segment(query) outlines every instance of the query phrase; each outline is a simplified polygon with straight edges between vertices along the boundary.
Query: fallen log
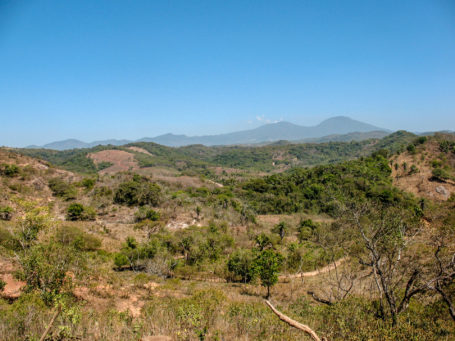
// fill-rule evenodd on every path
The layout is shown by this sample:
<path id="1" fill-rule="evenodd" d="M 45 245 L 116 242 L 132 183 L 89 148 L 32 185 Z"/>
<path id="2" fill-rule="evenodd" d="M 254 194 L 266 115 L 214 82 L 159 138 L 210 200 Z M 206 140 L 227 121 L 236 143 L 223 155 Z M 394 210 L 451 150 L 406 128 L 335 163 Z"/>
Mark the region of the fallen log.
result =
<path id="1" fill-rule="evenodd" d="M 315 332 L 309 327 L 290 318 L 277 310 L 270 302 L 271 301 L 265 300 L 266 303 L 271 309 L 279 318 L 281 320 L 291 326 L 295 328 L 303 331 L 309 335 L 313 340 L 318 341 L 324 341 L 325 339 L 324 338 L 321 340 Z"/>

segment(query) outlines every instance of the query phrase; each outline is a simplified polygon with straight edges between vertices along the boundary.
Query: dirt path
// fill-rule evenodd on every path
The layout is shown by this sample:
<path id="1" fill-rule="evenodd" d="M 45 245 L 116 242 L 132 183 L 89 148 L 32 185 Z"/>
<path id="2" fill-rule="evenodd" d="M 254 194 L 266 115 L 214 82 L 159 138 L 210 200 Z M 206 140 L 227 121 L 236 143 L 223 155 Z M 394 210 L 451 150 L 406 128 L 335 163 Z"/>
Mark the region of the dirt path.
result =
<path id="1" fill-rule="evenodd" d="M 320 274 L 328 272 L 332 270 L 333 270 L 344 262 L 344 261 L 348 258 L 344 257 L 339 259 L 333 263 L 332 263 L 322 268 L 313 271 L 298 273 L 294 274 L 282 275 L 279 276 L 279 280 L 298 278 L 307 277 L 311 277 L 316 276 Z"/>

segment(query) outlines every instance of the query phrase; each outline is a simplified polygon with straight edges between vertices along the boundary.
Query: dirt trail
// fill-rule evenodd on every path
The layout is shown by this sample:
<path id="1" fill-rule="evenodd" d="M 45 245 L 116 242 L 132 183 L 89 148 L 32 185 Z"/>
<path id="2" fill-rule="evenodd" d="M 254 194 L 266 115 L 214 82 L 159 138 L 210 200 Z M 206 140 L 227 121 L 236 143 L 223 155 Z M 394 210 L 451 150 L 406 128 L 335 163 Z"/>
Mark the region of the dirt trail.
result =
<path id="1" fill-rule="evenodd" d="M 322 268 L 312 271 L 299 273 L 295 274 L 281 275 L 279 276 L 279 280 L 291 279 L 295 278 L 310 277 L 316 276 L 330 271 L 333 270 L 344 262 L 344 261 L 348 258 L 344 257 L 339 259 L 333 263 L 332 263 Z"/>

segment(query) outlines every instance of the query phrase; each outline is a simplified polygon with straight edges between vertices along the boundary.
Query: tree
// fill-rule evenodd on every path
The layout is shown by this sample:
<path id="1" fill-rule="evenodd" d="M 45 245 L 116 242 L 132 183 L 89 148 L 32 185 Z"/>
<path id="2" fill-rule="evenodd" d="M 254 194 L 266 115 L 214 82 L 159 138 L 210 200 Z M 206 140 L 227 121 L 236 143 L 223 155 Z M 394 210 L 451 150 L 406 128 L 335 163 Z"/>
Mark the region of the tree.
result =
<path id="1" fill-rule="evenodd" d="M 244 283 L 248 283 L 252 281 L 256 275 L 256 269 L 254 261 L 254 256 L 250 250 L 241 249 L 233 252 L 230 256 L 227 263 L 227 268 L 229 272 L 233 274 L 233 281 L 238 280 Z"/>
<path id="2" fill-rule="evenodd" d="M 63 290 L 70 286 L 71 282 L 71 278 L 67 276 L 67 274 L 75 260 L 76 254 L 71 248 L 63 247 L 57 243 L 52 242 L 44 244 L 38 244 L 33 246 L 26 252 L 21 253 L 18 258 L 22 268 L 19 273 L 19 277 L 26 282 L 26 291 L 38 290 L 46 303 L 51 304 L 53 299 Z"/>
<path id="3" fill-rule="evenodd" d="M 270 288 L 278 282 L 278 274 L 283 262 L 283 256 L 279 253 L 272 250 L 268 249 L 260 252 L 255 260 L 255 265 L 257 269 L 261 282 L 262 286 L 267 287 L 267 300 L 270 296 Z"/>
<path id="4" fill-rule="evenodd" d="M 282 241 L 287 233 L 288 229 L 288 225 L 283 221 L 281 221 L 281 222 L 274 226 L 275 227 L 271 230 L 275 233 L 276 233 L 280 236 L 280 240 Z"/>
<path id="5" fill-rule="evenodd" d="M 155 206 L 159 203 L 160 197 L 161 188 L 156 184 L 150 182 L 143 178 L 138 177 L 134 177 L 134 179 L 130 181 L 124 182 L 120 184 L 115 193 L 114 202 L 118 204 L 122 204 L 130 206 L 139 205 L 150 205 Z"/>
<path id="6" fill-rule="evenodd" d="M 423 293 L 429 289 L 429 283 L 434 280 L 424 276 L 424 272 L 415 254 L 407 251 L 414 238 L 420 231 L 419 217 L 409 209 L 381 204 L 366 203 L 362 204 L 351 203 L 349 207 L 342 215 L 348 218 L 344 221 L 345 231 L 349 235 L 349 230 L 354 232 L 353 238 L 358 241 L 358 247 L 353 248 L 351 255 L 358 258 L 361 264 L 370 268 L 379 296 L 379 315 L 385 318 L 387 310 L 394 326 L 397 322 L 398 314 L 407 309 L 411 299 L 415 296 Z"/>
<path id="7" fill-rule="evenodd" d="M 255 240 L 256 244 L 259 249 L 259 251 L 263 251 L 265 249 L 273 246 L 273 244 L 269 236 L 264 233 L 261 233 L 255 237 Z"/>

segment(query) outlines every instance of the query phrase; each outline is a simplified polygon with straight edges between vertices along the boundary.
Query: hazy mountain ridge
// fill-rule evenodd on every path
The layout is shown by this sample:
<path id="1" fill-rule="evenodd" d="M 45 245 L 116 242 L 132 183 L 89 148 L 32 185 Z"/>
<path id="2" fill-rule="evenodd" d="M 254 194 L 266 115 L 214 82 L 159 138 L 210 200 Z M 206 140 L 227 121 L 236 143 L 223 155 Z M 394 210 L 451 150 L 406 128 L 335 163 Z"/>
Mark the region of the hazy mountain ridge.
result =
<path id="1" fill-rule="evenodd" d="M 250 144 L 265 143 L 283 140 L 294 141 L 316 142 L 319 138 L 324 138 L 320 141 L 349 141 L 351 137 L 342 135 L 352 134 L 356 133 L 358 135 L 352 137 L 352 140 L 366 139 L 374 137 L 384 137 L 377 133 L 378 132 L 386 133 L 391 131 L 362 122 L 343 116 L 337 116 L 326 120 L 315 126 L 306 127 L 284 121 L 263 125 L 257 128 L 253 129 L 223 134 L 196 136 L 177 135 L 170 133 L 150 138 L 146 137 L 134 141 L 128 140 L 117 140 L 115 139 L 96 141 L 88 143 L 75 139 L 71 139 L 49 143 L 41 147 L 33 146 L 29 146 L 29 148 L 42 148 L 60 150 L 79 148 L 90 148 L 99 145 L 110 145 L 119 146 L 134 142 L 154 142 L 163 145 L 174 147 L 196 144 L 200 144 L 208 146 L 219 145 L 227 145 Z M 372 136 L 364 133 L 377 132 Z"/>

